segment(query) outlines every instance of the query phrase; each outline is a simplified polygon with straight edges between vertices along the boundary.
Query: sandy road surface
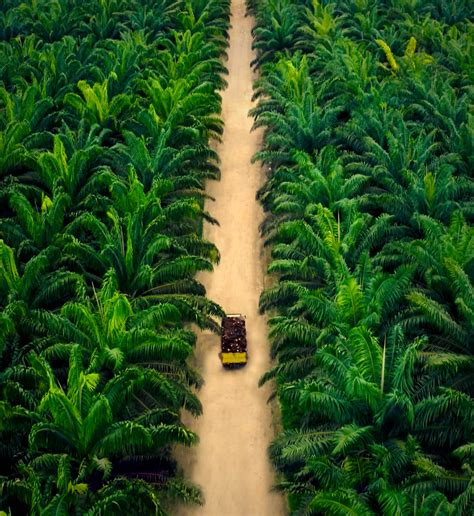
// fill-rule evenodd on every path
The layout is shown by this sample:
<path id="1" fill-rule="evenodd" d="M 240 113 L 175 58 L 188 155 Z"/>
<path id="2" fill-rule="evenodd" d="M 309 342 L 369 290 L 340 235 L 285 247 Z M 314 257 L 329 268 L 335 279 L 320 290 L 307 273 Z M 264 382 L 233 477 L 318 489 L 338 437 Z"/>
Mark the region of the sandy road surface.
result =
<path id="1" fill-rule="evenodd" d="M 205 225 L 205 237 L 214 242 L 221 252 L 221 262 L 213 273 L 201 276 L 209 297 L 219 303 L 227 313 L 237 312 L 246 313 L 250 360 L 245 369 L 224 371 L 218 359 L 219 343 L 218 337 L 206 332 L 198 338 L 197 364 L 206 382 L 199 394 L 205 412 L 196 420 L 190 418 L 185 421 L 200 437 L 200 444 L 192 450 L 178 451 L 178 457 L 187 477 L 202 487 L 206 502 L 203 507 L 177 509 L 178 515 L 233 516 L 277 516 L 286 514 L 283 496 L 270 491 L 275 478 L 267 456 L 267 448 L 273 437 L 271 409 L 266 402 L 270 391 L 257 386 L 258 379 L 269 367 L 265 320 L 258 314 L 258 299 L 263 286 L 263 271 L 262 244 L 257 229 L 264 215 L 254 197 L 264 178 L 258 166 L 251 165 L 250 160 L 257 149 L 261 138 L 258 132 L 250 133 L 252 121 L 247 115 L 251 106 L 253 73 L 248 65 L 252 59 L 251 40 L 252 17 L 245 17 L 245 0 L 233 0 L 228 68 L 228 87 L 223 95 L 223 116 L 225 123 L 223 142 L 217 147 L 221 160 L 222 179 L 208 184 L 208 193 L 217 200 L 207 205 L 207 209 L 220 222 L 220 226 Z"/>

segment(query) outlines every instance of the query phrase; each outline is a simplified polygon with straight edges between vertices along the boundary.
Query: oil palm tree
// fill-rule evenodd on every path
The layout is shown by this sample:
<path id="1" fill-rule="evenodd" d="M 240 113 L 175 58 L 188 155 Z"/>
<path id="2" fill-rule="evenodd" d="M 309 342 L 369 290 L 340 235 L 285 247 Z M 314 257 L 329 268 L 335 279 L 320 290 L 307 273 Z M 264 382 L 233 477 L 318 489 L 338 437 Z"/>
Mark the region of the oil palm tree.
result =
<path id="1" fill-rule="evenodd" d="M 26 147 L 26 140 L 30 134 L 30 126 L 25 122 L 21 123 L 13 122 L 6 125 L 4 129 L 0 130 L 0 176 L 4 184 L 5 178 L 9 176 L 17 177 L 22 182 L 26 182 L 30 181 L 31 173 L 35 166 L 35 162 L 33 157 Z"/>
<path id="2" fill-rule="evenodd" d="M 229 27 L 229 4 L 228 0 L 213 0 L 209 1 L 201 0 L 192 1 L 186 0 L 184 9 L 176 16 L 179 23 L 178 27 L 183 33 L 187 31 L 193 32 L 202 32 L 205 36 L 207 40 L 211 42 L 222 52 L 227 45 L 227 31 Z"/>
<path id="3" fill-rule="evenodd" d="M 32 498 L 32 512 L 41 510 L 41 506 L 48 507 L 88 506 L 94 498 L 94 492 L 115 476 L 114 467 L 127 457 L 148 454 L 159 456 L 160 451 L 173 441 L 188 445 L 196 441 L 196 436 L 189 430 L 176 424 L 168 424 L 166 413 L 150 410 L 132 418 L 123 419 L 122 412 L 127 403 L 143 385 L 145 372 L 136 368 L 128 368 L 102 385 L 100 373 L 84 366 L 80 345 L 71 349 L 67 383 L 64 389 L 59 383 L 47 362 L 37 356 L 31 356 L 32 367 L 45 381 L 47 387 L 37 410 L 37 422 L 33 425 L 29 438 L 29 443 L 32 456 L 30 466 L 37 474 L 42 491 Z M 160 504 L 155 495 L 153 502 Z M 149 489 L 149 497 L 154 491 Z"/>
<path id="4" fill-rule="evenodd" d="M 122 214 L 112 207 L 108 212 L 109 226 L 90 213 L 83 214 L 68 226 L 68 233 L 72 237 L 66 247 L 68 253 L 94 283 L 98 284 L 108 271 L 113 275 L 120 291 L 130 296 L 139 307 L 157 303 L 173 303 L 180 311 L 183 318 L 204 327 L 217 328 L 211 316 L 223 314 L 218 306 L 204 297 L 204 288 L 193 277 L 200 270 L 212 270 L 213 264 L 219 257 L 214 245 L 200 239 L 193 238 L 194 229 L 190 234 L 187 219 L 193 221 L 202 211 L 198 202 L 190 200 L 179 200 L 163 208 L 160 204 L 159 184 L 145 194 L 143 186 L 134 178 L 130 189 L 123 188 L 117 183 L 116 188 L 115 205 L 124 210 Z M 85 232 L 93 235 L 95 244 L 86 243 L 78 237 Z"/>
<path id="5" fill-rule="evenodd" d="M 414 121 L 422 120 L 424 125 L 431 130 L 435 130 L 443 150 L 451 158 L 456 169 L 457 175 L 464 176 L 469 175 L 469 165 L 473 155 L 472 136 L 474 132 L 473 123 L 469 116 L 467 107 L 469 100 L 466 94 L 459 95 L 457 89 L 444 81 L 442 76 L 436 76 L 429 81 L 421 81 L 411 80 L 407 81 L 406 89 L 403 94 L 402 99 L 409 104 L 409 112 Z"/>
<path id="6" fill-rule="evenodd" d="M 35 348 L 33 341 L 35 334 L 32 324 L 32 312 L 37 309 L 55 309 L 71 298 L 81 298 L 84 294 L 84 282 L 81 276 L 66 269 L 57 267 L 60 255 L 60 250 L 51 246 L 43 250 L 23 265 L 18 264 L 14 254 L 14 250 L 0 240 L 0 293 L 1 297 L 0 308 L 1 313 L 0 350 L 2 371 L 13 364 L 24 363 L 24 358 L 28 351 Z"/>
<path id="7" fill-rule="evenodd" d="M 74 27 L 78 25 L 80 18 L 80 11 L 74 5 L 69 2 L 42 2 L 41 8 L 37 3 L 21 5 L 18 13 L 21 17 L 24 24 L 25 32 L 37 34 L 43 40 L 49 42 L 55 41 L 72 32 Z"/>
<path id="8" fill-rule="evenodd" d="M 206 141 L 211 137 L 218 137 L 222 134 L 223 128 L 222 122 L 216 114 L 220 113 L 221 108 L 219 98 L 213 92 L 213 84 L 205 82 L 195 86 L 184 78 L 175 80 L 163 85 L 159 78 L 151 78 L 141 83 L 144 93 L 160 119 L 168 122 L 177 133 L 176 139 L 183 127 L 185 133 L 188 128 L 193 130 L 198 138 L 202 138 Z"/>
<path id="9" fill-rule="evenodd" d="M 269 0 L 266 4 L 268 9 L 258 9 L 257 14 L 258 25 L 253 29 L 252 34 L 254 38 L 253 48 L 257 51 L 257 57 L 252 64 L 259 66 L 271 60 L 276 53 L 284 53 L 292 48 L 297 40 L 297 36 L 299 31 L 300 21 L 299 12 L 296 5 L 289 1 L 285 0 Z"/>
<path id="10" fill-rule="evenodd" d="M 324 108 L 318 105 L 313 93 L 306 91 L 301 103 L 289 102 L 285 105 L 283 113 L 273 112 L 262 113 L 255 122 L 254 128 L 265 126 L 273 129 L 266 135 L 264 149 L 256 154 L 255 158 L 272 167 L 293 163 L 291 151 L 296 150 L 303 151 L 310 155 L 327 145 L 331 140 L 334 126 L 337 122 L 337 118 L 342 108 L 336 104 L 327 104 Z"/>
<path id="11" fill-rule="evenodd" d="M 0 220 L 0 234 L 10 244 L 15 247 L 19 256 L 29 258 L 51 245 L 57 245 L 60 233 L 65 226 L 65 217 L 70 204 L 70 197 L 59 187 L 54 189 L 51 198 L 43 192 L 37 192 L 36 199 L 31 200 L 14 187 L 10 189 L 9 200 L 10 207 L 15 215 L 14 217 L 5 218 Z"/>
<path id="12" fill-rule="evenodd" d="M 0 125 L 4 127 L 14 122 L 19 123 L 26 122 L 31 132 L 36 133 L 48 130 L 51 126 L 52 120 L 53 103 L 52 99 L 45 95 L 37 84 L 25 85 L 24 89 L 19 86 L 15 95 L 4 88 L 0 88 L 0 100 L 3 107 Z"/>
<path id="13" fill-rule="evenodd" d="M 223 76 L 228 72 L 219 59 L 221 52 L 219 48 L 213 41 L 207 40 L 202 32 L 192 32 L 188 30 L 184 32 L 177 32 L 173 34 L 173 38 L 166 41 L 168 51 L 160 54 L 154 61 L 154 68 L 161 76 L 166 77 L 170 80 L 176 80 L 181 78 L 185 78 L 192 84 L 196 85 L 201 81 L 213 83 L 217 89 L 223 88 L 226 84 Z"/>
<path id="14" fill-rule="evenodd" d="M 39 175 L 47 191 L 53 192 L 60 187 L 68 197 L 69 205 L 74 208 L 74 216 L 88 208 L 92 208 L 96 203 L 107 204 L 105 193 L 116 178 L 110 169 L 102 165 L 96 165 L 103 153 L 102 148 L 98 145 L 93 144 L 72 152 L 71 156 L 67 155 L 66 148 L 61 137 L 57 134 L 54 139 L 52 152 L 47 151 L 38 156 Z"/>
<path id="15" fill-rule="evenodd" d="M 436 149 L 440 145 L 435 141 L 434 132 L 427 134 L 422 131 L 415 136 L 398 114 L 393 123 L 395 129 L 384 132 L 382 142 L 364 133 L 361 138 L 362 151 L 359 156 L 348 155 L 346 163 L 350 170 L 364 172 L 372 176 L 373 185 L 361 199 L 365 209 L 391 211 L 399 223 L 410 226 L 413 213 L 425 214 L 447 222 L 454 210 L 460 208 L 469 213 L 471 211 L 469 195 L 472 186 L 466 178 L 455 174 L 450 155 L 437 155 Z M 346 127 L 349 131 L 354 127 L 356 118 Z M 358 131 L 365 132 L 360 126 Z"/>
<path id="16" fill-rule="evenodd" d="M 258 196 L 267 210 L 271 211 L 272 215 L 262 227 L 263 234 L 267 233 L 269 229 L 278 225 L 285 220 L 303 219 L 309 222 L 312 214 L 317 210 L 317 205 L 321 204 L 340 217 L 342 212 L 350 211 L 357 203 L 357 194 L 362 193 L 364 187 L 369 181 L 369 177 L 362 174 L 347 174 L 338 158 L 334 147 L 326 146 L 317 156 L 314 163 L 312 157 L 301 151 L 295 151 L 294 156 L 296 166 L 289 168 L 279 167 L 260 190 Z"/>
<path id="17" fill-rule="evenodd" d="M 428 451 L 420 446 L 420 436 L 425 426 L 424 418 L 429 405 L 434 413 L 444 405 L 441 397 L 418 399 L 417 392 L 423 392 L 422 385 L 415 381 L 418 357 L 427 342 L 422 340 L 404 344 L 402 328 L 395 326 L 381 345 L 362 324 L 352 329 L 347 338 L 340 339 L 315 353 L 315 374 L 305 379 L 282 384 L 280 388 L 281 399 L 291 401 L 292 411 L 283 415 L 289 419 L 289 429 L 272 445 L 271 454 L 278 468 L 286 472 L 291 480 L 282 483 L 281 488 L 293 494 L 298 501 L 298 507 L 313 515 L 324 511 L 333 514 L 354 510 L 361 514 L 385 514 L 408 513 L 413 494 L 420 491 L 428 477 L 433 484 L 450 495 L 460 496 L 471 488 L 469 475 L 461 473 L 461 463 L 453 461 L 451 471 L 436 465 L 427 455 Z M 428 473 L 428 463 L 432 464 L 432 469 L 441 468 L 436 475 Z M 449 483 L 450 478 L 456 478 L 458 482 Z M 468 432 L 465 419 L 462 426 Z"/>
<path id="18" fill-rule="evenodd" d="M 102 83 L 97 82 L 91 86 L 84 80 L 78 82 L 77 86 L 81 94 L 73 93 L 66 94 L 64 101 L 65 105 L 70 107 L 74 115 L 80 119 L 85 118 L 91 125 L 96 124 L 112 129 L 118 130 L 118 119 L 123 116 L 132 107 L 132 101 L 129 95 L 122 93 L 112 96 L 109 95 L 109 78 L 106 78 Z M 111 78 L 115 78 L 112 74 Z"/>
<path id="19" fill-rule="evenodd" d="M 201 385 L 200 376 L 186 362 L 193 352 L 194 334 L 180 328 L 180 311 L 171 303 L 156 304 L 146 309 L 134 311 L 126 295 L 118 293 L 111 274 L 104 281 L 94 300 L 72 301 L 65 304 L 57 314 L 49 311 L 36 310 L 32 315 L 37 332 L 45 336 L 41 340 L 42 353 L 53 363 L 59 365 L 70 355 L 73 348 L 79 345 L 93 370 L 117 374 L 129 367 L 139 367 L 150 370 L 146 374 L 138 407 L 146 404 L 150 408 L 159 408 L 177 413 L 183 406 L 196 415 L 200 413 L 201 406 L 196 396 L 191 393 L 190 387 Z"/>
<path id="20" fill-rule="evenodd" d="M 404 326 L 411 331 L 417 333 L 422 332 L 430 336 L 435 347 L 459 354 L 459 358 L 472 355 L 471 343 L 472 339 L 474 307 L 472 303 L 473 295 L 473 230 L 465 221 L 461 213 L 455 212 L 448 228 L 427 216 L 418 215 L 413 217 L 422 229 L 424 237 L 396 247 L 392 244 L 386 247 L 387 254 L 379 260 L 400 264 L 410 262 L 416 268 L 417 280 L 408 296 L 411 307 L 401 317 L 405 319 Z M 466 383 L 459 382 L 459 389 L 469 388 L 472 380 L 465 377 Z"/>
<path id="21" fill-rule="evenodd" d="M 164 124 L 160 127 L 150 127 L 154 113 L 143 112 L 139 115 L 138 120 L 150 123 L 144 126 L 154 132 L 147 146 L 148 134 L 139 136 L 134 132 L 123 130 L 124 144 L 118 143 L 113 148 L 114 155 L 112 159 L 113 166 L 125 174 L 129 164 L 133 165 L 138 177 L 147 191 L 152 187 L 154 181 L 165 178 L 174 182 L 180 189 L 188 187 L 191 191 L 192 187 L 199 187 L 201 197 L 203 183 L 206 178 L 218 178 L 219 168 L 213 163 L 218 161 L 217 154 L 204 143 L 195 143 L 174 147 L 172 142 L 174 138 L 172 125 Z"/>

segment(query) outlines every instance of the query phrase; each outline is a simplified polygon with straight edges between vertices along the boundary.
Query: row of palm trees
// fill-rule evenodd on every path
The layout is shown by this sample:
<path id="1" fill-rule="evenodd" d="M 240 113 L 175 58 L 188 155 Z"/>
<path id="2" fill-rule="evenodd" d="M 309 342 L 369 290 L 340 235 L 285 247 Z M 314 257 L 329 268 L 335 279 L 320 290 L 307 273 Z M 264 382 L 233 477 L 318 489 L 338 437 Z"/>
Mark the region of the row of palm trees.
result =
<path id="1" fill-rule="evenodd" d="M 8 514 L 164 514 L 175 499 L 200 503 L 200 491 L 180 476 L 171 452 L 173 444 L 193 445 L 198 437 L 180 421 L 182 408 L 198 416 L 202 408 L 193 390 L 203 382 L 198 372 L 188 364 L 196 339 L 189 325 L 217 329 L 213 317 L 222 313 L 220 307 L 205 297 L 205 289 L 195 278 L 197 271 L 211 270 L 220 257 L 216 247 L 201 236 L 202 221 L 216 222 L 204 209 L 204 180 L 219 177 L 218 158 L 210 144 L 222 133 L 219 90 L 225 86 L 223 59 L 226 50 L 229 15 L 229 0 L 85 0 L 36 0 L 28 3 L 8 0 L 0 6 L 0 474 L 0 510 Z"/>
<path id="2" fill-rule="evenodd" d="M 255 84 L 255 127 L 264 127 L 264 148 L 254 157 L 267 168 L 267 181 L 258 194 L 267 214 L 261 230 L 271 250 L 270 273 L 275 282 L 261 295 L 260 310 L 270 312 L 269 332 L 276 364 L 260 381 L 274 380 L 284 428 L 271 446 L 270 455 L 282 477 L 277 486 L 288 495 L 292 514 L 469 515 L 474 511 L 473 414 L 474 271 L 473 188 L 472 177 L 474 129 L 472 114 L 472 7 L 467 2 L 366 0 L 333 2 L 327 1 L 262 0 L 248 2 L 257 19 L 253 37 L 260 77 Z"/>

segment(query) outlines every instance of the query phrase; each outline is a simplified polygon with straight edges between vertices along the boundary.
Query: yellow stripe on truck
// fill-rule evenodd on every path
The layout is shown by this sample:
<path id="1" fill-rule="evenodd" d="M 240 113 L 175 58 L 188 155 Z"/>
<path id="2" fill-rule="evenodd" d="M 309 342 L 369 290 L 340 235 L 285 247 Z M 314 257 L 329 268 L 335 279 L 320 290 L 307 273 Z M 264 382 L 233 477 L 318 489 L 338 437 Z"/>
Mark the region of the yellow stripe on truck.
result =
<path id="1" fill-rule="evenodd" d="M 222 363 L 225 364 L 246 363 L 247 361 L 247 354 L 246 352 L 242 352 L 240 353 L 222 353 L 221 356 Z"/>

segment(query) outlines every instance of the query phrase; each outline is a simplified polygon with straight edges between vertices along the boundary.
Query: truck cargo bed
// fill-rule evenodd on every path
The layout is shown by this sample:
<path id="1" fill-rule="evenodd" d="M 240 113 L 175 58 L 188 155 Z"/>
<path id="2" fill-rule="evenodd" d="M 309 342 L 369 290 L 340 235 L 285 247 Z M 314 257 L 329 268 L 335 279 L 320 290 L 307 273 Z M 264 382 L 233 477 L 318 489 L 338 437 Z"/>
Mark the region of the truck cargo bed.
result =
<path id="1" fill-rule="evenodd" d="M 240 314 L 229 314 L 222 319 L 221 334 L 221 351 L 220 356 L 223 366 L 228 368 L 233 367 L 242 366 L 246 364 L 247 360 L 247 344 L 245 322 L 245 317 Z"/>

